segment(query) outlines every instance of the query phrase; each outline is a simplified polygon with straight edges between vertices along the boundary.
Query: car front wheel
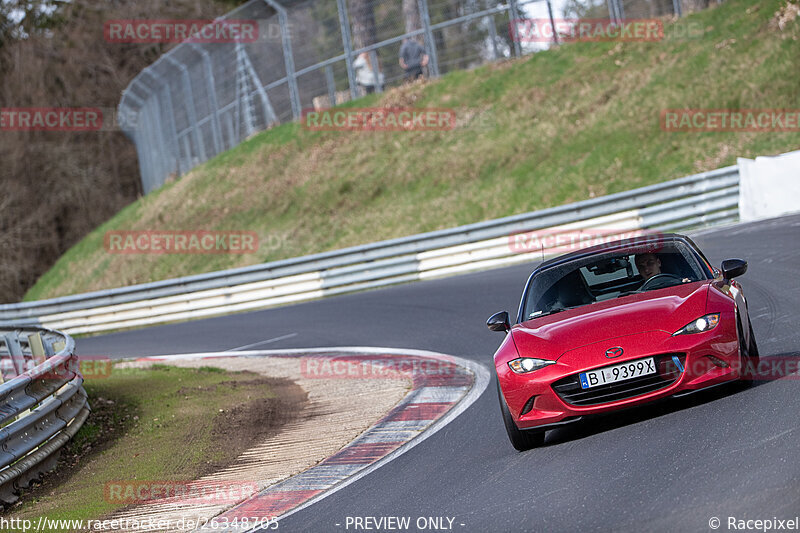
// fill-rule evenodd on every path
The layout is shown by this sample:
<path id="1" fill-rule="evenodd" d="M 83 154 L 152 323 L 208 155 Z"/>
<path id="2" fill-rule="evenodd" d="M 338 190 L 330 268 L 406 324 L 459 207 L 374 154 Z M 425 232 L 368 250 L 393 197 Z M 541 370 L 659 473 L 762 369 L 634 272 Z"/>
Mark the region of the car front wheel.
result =
<path id="1" fill-rule="evenodd" d="M 756 341 L 751 324 L 749 325 L 750 341 L 746 344 L 744 340 L 742 324 L 738 321 L 737 326 L 739 337 L 739 345 L 740 357 L 742 368 L 742 380 L 746 382 L 746 385 L 753 385 L 758 372 L 758 367 L 760 359 Z"/>
<path id="2" fill-rule="evenodd" d="M 545 430 L 520 430 L 517 426 L 512 417 L 502 393 L 498 382 L 497 386 L 498 396 L 504 424 L 510 441 L 513 447 L 519 451 L 523 451 L 540 446 L 544 443 L 545 435 Z"/>

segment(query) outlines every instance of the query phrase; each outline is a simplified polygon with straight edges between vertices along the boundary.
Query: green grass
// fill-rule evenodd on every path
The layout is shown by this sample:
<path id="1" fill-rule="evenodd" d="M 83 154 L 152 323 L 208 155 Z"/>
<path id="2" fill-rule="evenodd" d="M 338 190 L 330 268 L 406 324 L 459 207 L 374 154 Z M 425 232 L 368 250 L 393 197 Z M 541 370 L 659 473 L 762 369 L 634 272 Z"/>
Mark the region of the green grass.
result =
<path id="1" fill-rule="evenodd" d="M 214 431 L 216 418 L 223 417 L 236 406 L 272 397 L 273 393 L 258 375 L 247 373 L 232 373 L 212 367 L 189 369 L 154 364 L 150 369 L 114 369 L 108 378 L 87 380 L 85 385 L 93 411 L 89 418 L 69 444 L 68 464 L 62 464 L 34 493 L 24 496 L 22 505 L 11 510 L 10 516 L 38 520 L 39 515 L 58 520 L 98 519 L 119 508 L 119 504 L 105 500 L 104 489 L 107 482 L 133 480 L 192 480 L 206 473 L 210 465 L 227 463 L 235 458 L 230 437 Z"/>
<path id="2" fill-rule="evenodd" d="M 516 60 L 449 74 L 431 83 L 397 89 L 347 104 L 454 108 L 459 124 L 452 132 L 313 132 L 291 123 L 263 132 L 131 205 L 67 252 L 25 296 L 31 300 L 207 272 L 324 251 L 525 212 L 625 190 L 729 165 L 739 157 L 775 154 L 800 148 L 799 133 L 675 133 L 660 130 L 659 111 L 668 108 L 800 108 L 800 23 L 796 18 L 782 32 L 769 23 L 787 0 L 731 1 L 666 25 L 667 40 L 647 43 L 574 43 Z M 109 230 L 181 230 L 192 229 L 256 231 L 262 241 L 258 252 L 245 255 L 112 255 L 103 250 L 103 234 Z M 690 38 L 674 37 L 689 30 Z"/>

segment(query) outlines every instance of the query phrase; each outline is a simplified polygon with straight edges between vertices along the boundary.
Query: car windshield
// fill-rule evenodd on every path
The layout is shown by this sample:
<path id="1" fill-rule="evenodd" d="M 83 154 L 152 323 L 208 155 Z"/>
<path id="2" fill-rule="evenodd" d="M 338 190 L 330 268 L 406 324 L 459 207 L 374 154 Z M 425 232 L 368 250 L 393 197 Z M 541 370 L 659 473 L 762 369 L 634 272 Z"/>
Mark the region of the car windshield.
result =
<path id="1" fill-rule="evenodd" d="M 569 309 L 652 290 L 708 279 L 709 274 L 688 245 L 679 241 L 675 241 L 642 247 L 603 252 L 580 258 L 542 270 L 531 279 L 524 304 L 522 320 L 527 320 Z"/>

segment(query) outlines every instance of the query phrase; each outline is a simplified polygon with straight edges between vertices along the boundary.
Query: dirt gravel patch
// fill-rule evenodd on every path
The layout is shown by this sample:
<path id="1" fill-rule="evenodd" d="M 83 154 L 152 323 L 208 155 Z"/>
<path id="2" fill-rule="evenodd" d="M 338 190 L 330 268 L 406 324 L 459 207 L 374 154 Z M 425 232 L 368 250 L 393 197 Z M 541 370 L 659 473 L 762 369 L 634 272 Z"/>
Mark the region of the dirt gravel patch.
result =
<path id="1" fill-rule="evenodd" d="M 272 416 L 267 405 L 260 413 L 257 405 L 239 410 L 233 409 L 215 431 L 228 436 L 230 443 L 242 438 L 249 439 L 246 450 L 227 466 L 220 465 L 197 481 L 234 482 L 257 485 L 259 491 L 310 468 L 341 449 L 380 419 L 404 398 L 411 388 L 411 381 L 404 378 L 382 379 L 321 378 L 304 376 L 300 357 L 223 357 L 204 359 L 175 359 L 156 363 L 193 368 L 212 366 L 231 371 L 246 371 L 261 375 L 267 379 L 290 380 L 304 392 L 306 401 L 303 408 L 296 417 L 282 424 L 279 433 L 260 439 L 238 433 L 237 424 L 251 425 L 254 419 Z M 236 505 L 232 503 L 201 504 L 159 503 L 154 502 L 130 507 L 113 514 L 109 519 L 170 520 L 172 525 L 167 531 L 185 531 L 178 524 L 207 520 Z M 120 366 L 146 367 L 157 361 L 124 362 Z"/>

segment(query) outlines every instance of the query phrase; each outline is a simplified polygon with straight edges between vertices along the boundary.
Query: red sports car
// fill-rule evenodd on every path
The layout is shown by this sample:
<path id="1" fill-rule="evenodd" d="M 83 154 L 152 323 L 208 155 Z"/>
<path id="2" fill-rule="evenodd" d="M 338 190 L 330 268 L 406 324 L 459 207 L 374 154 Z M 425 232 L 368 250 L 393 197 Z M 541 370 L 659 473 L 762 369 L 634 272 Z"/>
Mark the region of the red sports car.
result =
<path id="1" fill-rule="evenodd" d="M 733 278 L 746 273 L 748 263 L 738 258 L 723 261 L 719 270 L 712 266 L 690 238 L 682 235 L 666 234 L 609 243 L 578 251 L 543 262 L 528 278 L 514 326 L 510 325 L 508 312 L 497 313 L 486 322 L 490 330 L 508 332 L 494 357 L 502 416 L 512 445 L 519 451 L 543 444 L 546 430 L 577 421 L 586 416 L 626 408 L 744 378 L 744 368 L 758 363 L 758 351 L 741 286 Z"/>

